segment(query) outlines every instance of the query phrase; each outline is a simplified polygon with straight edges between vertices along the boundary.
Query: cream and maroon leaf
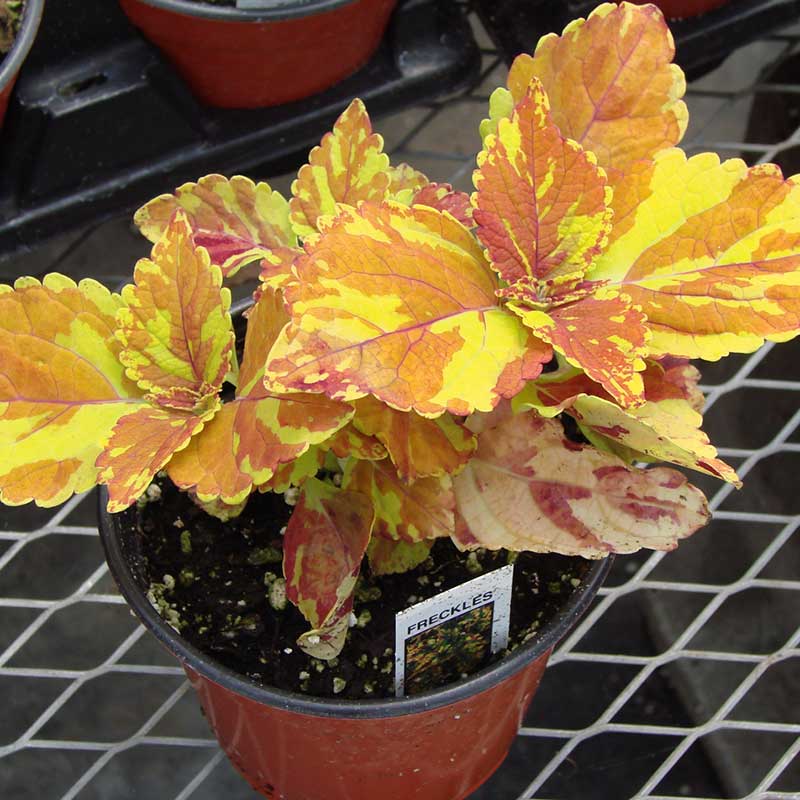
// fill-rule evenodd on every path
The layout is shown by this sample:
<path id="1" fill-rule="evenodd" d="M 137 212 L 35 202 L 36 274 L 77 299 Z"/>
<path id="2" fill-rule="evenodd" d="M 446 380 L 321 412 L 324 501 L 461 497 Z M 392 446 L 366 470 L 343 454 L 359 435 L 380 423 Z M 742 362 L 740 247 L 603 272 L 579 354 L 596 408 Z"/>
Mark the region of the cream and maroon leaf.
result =
<path id="1" fill-rule="evenodd" d="M 451 476 L 420 478 L 409 486 L 400 477 L 389 459 L 381 461 L 351 460 L 346 466 L 342 484 L 345 489 L 359 492 L 371 499 L 375 514 L 375 535 L 395 540 L 414 542 L 453 535 L 454 527 L 452 481 Z"/>
<path id="2" fill-rule="evenodd" d="M 610 190 L 593 154 L 563 137 L 552 118 L 547 97 L 540 82 L 533 78 L 530 88 L 509 119 L 501 120 L 496 135 L 487 138 L 485 149 L 478 155 L 478 169 L 472 174 L 476 192 L 473 196 L 478 237 L 486 248 L 493 267 L 508 284 L 527 279 L 533 282 L 584 272 L 601 250 L 611 227 Z"/>
<path id="3" fill-rule="evenodd" d="M 702 393 L 697 389 L 698 371 L 686 361 L 671 359 L 665 363 L 650 362 L 643 374 L 645 403 L 635 408 L 621 409 L 600 386 L 578 370 L 562 369 L 531 384 L 513 400 L 516 411 L 534 409 L 540 415 L 550 417 L 564 411 L 577 421 L 582 431 L 595 446 L 616 454 L 629 463 L 646 460 L 665 461 L 707 473 L 739 486 L 739 481 L 735 471 L 717 457 L 717 452 L 701 428 Z"/>
<path id="4" fill-rule="evenodd" d="M 311 630 L 301 635 L 297 643 L 303 651 L 314 657 L 328 660 L 338 656 L 344 644 L 353 603 L 353 596 L 362 561 L 369 542 L 374 518 L 369 498 L 356 492 L 339 490 L 312 477 L 304 485 L 299 501 L 288 523 L 284 538 L 284 558 L 283 565 L 288 597 L 299 609 L 311 626 Z"/>
<path id="5" fill-rule="evenodd" d="M 256 183 L 242 175 L 229 178 L 211 173 L 195 183 L 187 183 L 176 189 L 175 193 L 162 195 L 150 201 L 136 212 L 134 221 L 145 236 L 155 244 L 160 239 L 176 212 L 181 212 L 186 216 L 196 246 L 203 246 L 208 251 L 212 264 L 220 267 L 225 278 L 234 275 L 242 266 L 269 256 L 275 250 L 283 250 L 295 247 L 297 240 L 289 221 L 289 205 L 287 200 L 265 182 Z"/>
<path id="6" fill-rule="evenodd" d="M 290 219 L 295 232 L 303 238 L 316 232 L 319 218 L 334 214 L 338 203 L 355 205 L 361 201 L 381 202 L 385 198 L 393 179 L 398 182 L 398 190 L 405 186 L 410 174 L 404 171 L 390 173 L 389 158 L 383 151 L 383 138 L 374 133 L 365 107 L 361 99 L 354 99 L 334 124 L 333 130 L 322 138 L 321 144 L 310 151 L 308 163 L 301 168 L 292 186 L 292 198 L 290 202 Z"/>
<path id="7" fill-rule="evenodd" d="M 607 282 L 607 289 L 628 296 L 645 313 L 652 336 L 649 346 L 651 354 L 715 360 L 731 352 L 751 352 L 767 341 L 787 341 L 800 331 L 800 178 L 784 179 L 778 166 L 767 164 L 749 168 L 741 159 L 720 162 L 716 155 L 708 153 L 688 158 L 677 148 L 658 153 L 649 174 L 649 194 L 636 196 L 640 201 L 630 213 L 635 223 L 613 241 L 592 267 L 587 277 Z"/>
<path id="8" fill-rule="evenodd" d="M 123 301 L 92 279 L 76 283 L 61 274 L 49 274 L 40 282 L 32 278 L 19 278 L 12 287 L 0 285 L 0 500 L 7 505 L 18 505 L 34 500 L 38 505 L 53 506 L 97 484 L 99 471 L 94 464 L 118 419 L 142 404 L 141 391 L 128 379 L 118 359 L 120 348 L 114 334 L 115 316 Z"/>
<path id="9" fill-rule="evenodd" d="M 446 411 L 463 416 L 474 410 L 490 410 L 503 397 L 514 396 L 528 379 L 536 377 L 551 354 L 550 348 L 533 337 L 515 315 L 501 307 L 495 294 L 497 282 L 472 234 L 451 216 L 423 206 L 406 207 L 389 202 L 378 206 L 364 203 L 357 209 L 342 207 L 338 216 L 324 225 L 321 238 L 295 266 L 300 280 L 285 291 L 292 319 L 271 350 L 265 379 L 272 390 L 322 392 L 335 399 L 350 401 L 372 394 L 393 407 L 435 417 Z"/>
<path id="10" fill-rule="evenodd" d="M 710 519 L 705 497 L 681 474 L 669 468 L 639 469 L 630 467 L 617 457 L 567 440 L 560 423 L 528 411 L 480 435 L 477 453 L 465 470 L 453 479 L 457 511 L 455 543 L 464 550 L 480 547 L 521 551 L 552 552 L 598 559 L 612 553 L 634 552 L 642 548 L 670 550 Z"/>
<path id="11" fill-rule="evenodd" d="M 140 259 L 134 273 L 135 284 L 124 287 L 122 295 L 126 305 L 117 312 L 117 335 L 123 347 L 119 356 L 130 378 L 158 404 L 186 411 L 202 407 L 206 399 L 218 392 L 231 366 L 234 337 L 229 311 L 231 292 L 223 287 L 220 268 L 210 264 L 207 252 L 194 246 L 188 221 L 182 213 L 178 213 L 169 224 L 162 237 L 154 247 L 150 259 Z"/>

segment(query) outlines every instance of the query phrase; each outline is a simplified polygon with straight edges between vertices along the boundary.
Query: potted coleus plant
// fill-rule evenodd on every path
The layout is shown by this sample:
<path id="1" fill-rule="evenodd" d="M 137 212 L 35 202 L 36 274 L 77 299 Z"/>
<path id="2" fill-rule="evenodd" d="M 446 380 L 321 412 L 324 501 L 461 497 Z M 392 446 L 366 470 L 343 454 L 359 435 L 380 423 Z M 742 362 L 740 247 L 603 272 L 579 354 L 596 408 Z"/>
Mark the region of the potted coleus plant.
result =
<path id="1" fill-rule="evenodd" d="M 777 167 L 686 155 L 677 146 L 687 125 L 683 73 L 672 64 L 673 40 L 656 7 L 606 4 L 513 62 L 506 87 L 493 92 L 470 197 L 403 165 L 391 165 L 360 101 L 354 100 L 298 173 L 289 202 L 264 183 L 212 175 L 149 202 L 135 219 L 154 247 L 119 296 L 95 283 L 52 275 L 0 288 L 0 495 L 5 503 L 54 505 L 99 483 L 104 487 L 103 537 L 111 569 L 138 615 L 184 663 L 218 737 L 238 769 L 265 795 L 300 800 L 380 797 L 463 798 L 500 764 L 538 682 L 550 648 L 592 597 L 610 553 L 672 548 L 709 518 L 705 499 L 679 470 L 641 462 L 665 462 L 739 483 L 702 432 L 697 371 L 687 359 L 714 359 L 799 333 L 800 198 L 796 178 L 784 179 Z M 553 594 L 568 598 L 548 618 L 526 620 L 507 655 L 418 694 L 391 698 L 392 642 L 364 612 L 404 607 L 434 593 L 452 568 L 467 576 L 516 559 L 515 599 Z M 262 265 L 240 354 L 224 280 L 252 262 Z M 257 583 L 216 594 L 246 573 Z M 249 659 L 238 672 L 230 666 L 230 650 Z M 346 674 L 340 661 L 357 653 Z"/>
<path id="2" fill-rule="evenodd" d="M 208 105 L 229 108 L 254 108 L 277 105 L 304 98 L 331 86 L 364 65 L 377 48 L 397 0 L 210 0 L 120 0 L 121 7 L 134 25 L 165 54 L 185 80 L 197 98 Z"/>
<path id="3" fill-rule="evenodd" d="M 22 65 L 34 41 L 42 16 L 44 0 L 0 0 L 0 127 L 4 119 L 10 96 Z"/>

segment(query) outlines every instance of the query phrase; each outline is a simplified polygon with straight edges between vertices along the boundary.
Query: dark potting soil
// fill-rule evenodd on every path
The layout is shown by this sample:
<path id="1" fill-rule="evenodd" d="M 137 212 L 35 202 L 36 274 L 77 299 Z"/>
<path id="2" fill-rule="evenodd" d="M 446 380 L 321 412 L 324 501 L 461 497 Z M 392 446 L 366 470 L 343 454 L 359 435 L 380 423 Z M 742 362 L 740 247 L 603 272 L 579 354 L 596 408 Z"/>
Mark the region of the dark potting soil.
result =
<path id="1" fill-rule="evenodd" d="M 282 576 L 282 527 L 286 525 L 292 509 L 279 494 L 253 494 L 241 516 L 224 524 L 195 506 L 167 480 L 160 483 L 160 496 L 138 506 L 137 517 L 151 601 L 184 638 L 222 664 L 265 685 L 321 697 L 380 698 L 393 696 L 395 614 L 413 604 L 509 563 L 507 551 L 481 551 L 471 556 L 458 552 L 450 540 L 437 540 L 427 561 L 406 574 L 372 577 L 366 558 L 356 593 L 354 613 L 358 623 L 349 629 L 346 645 L 338 658 L 328 662 L 310 658 L 295 644 L 298 636 L 310 627 L 291 602 L 279 611 L 269 603 L 269 586 Z M 509 645 L 511 650 L 529 638 L 561 607 L 589 566 L 583 559 L 525 553 L 516 558 Z M 454 667 L 440 675 L 442 684 L 461 678 L 461 669 Z M 473 672 L 504 654 L 487 655 L 471 668 Z"/>

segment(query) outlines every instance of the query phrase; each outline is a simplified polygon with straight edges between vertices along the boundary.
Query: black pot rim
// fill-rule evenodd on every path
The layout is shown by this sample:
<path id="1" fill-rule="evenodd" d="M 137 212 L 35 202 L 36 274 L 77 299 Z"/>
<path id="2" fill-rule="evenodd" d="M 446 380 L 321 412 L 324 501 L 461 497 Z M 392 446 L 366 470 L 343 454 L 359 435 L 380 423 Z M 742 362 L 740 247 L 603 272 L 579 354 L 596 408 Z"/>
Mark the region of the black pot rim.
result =
<path id="1" fill-rule="evenodd" d="M 41 21 L 45 0 L 27 0 L 20 28 L 11 49 L 6 55 L 0 68 L 0 91 L 4 90 L 9 83 L 17 74 L 29 52 L 33 44 Z"/>
<path id="2" fill-rule="evenodd" d="M 351 3 L 356 0 L 264 0 L 268 7 L 257 9 L 239 9 L 228 6 L 216 6 L 191 0 L 135 0 L 137 2 L 157 8 L 188 16 L 232 22 L 264 22 L 294 19 L 330 11 Z"/>
<path id="3" fill-rule="evenodd" d="M 98 512 L 100 535 L 110 570 L 120 590 L 142 623 L 180 660 L 197 673 L 229 690 L 262 704 L 312 716 L 357 719 L 386 718 L 412 714 L 444 707 L 486 690 L 511 677 L 533 661 L 546 654 L 568 631 L 588 607 L 611 567 L 613 556 L 592 563 L 582 581 L 559 612 L 547 622 L 536 637 L 503 659 L 460 681 L 442 688 L 408 697 L 361 700 L 341 700 L 333 698 L 316 698 L 259 684 L 222 665 L 186 641 L 164 621 L 146 598 L 122 553 L 120 532 L 122 528 L 119 514 L 109 514 L 106 509 L 108 494 L 106 487 L 100 486 Z"/>

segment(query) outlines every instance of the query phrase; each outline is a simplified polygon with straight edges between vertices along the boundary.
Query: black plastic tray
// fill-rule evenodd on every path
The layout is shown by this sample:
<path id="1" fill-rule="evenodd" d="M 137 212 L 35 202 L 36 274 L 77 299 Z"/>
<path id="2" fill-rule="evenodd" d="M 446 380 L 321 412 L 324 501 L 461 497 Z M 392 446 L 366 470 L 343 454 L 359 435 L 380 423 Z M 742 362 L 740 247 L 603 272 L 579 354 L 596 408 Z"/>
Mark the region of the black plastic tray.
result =
<path id="1" fill-rule="evenodd" d="M 256 176 L 276 175 L 296 168 L 353 96 L 363 97 L 374 117 L 458 91 L 477 80 L 481 56 L 461 7 L 453 0 L 407 0 L 398 7 L 378 52 L 364 68 L 328 91 L 306 100 L 270 109 L 234 111 L 201 107 L 155 48 L 141 38 L 121 12 L 115 0 L 49 0 L 35 45 L 18 83 L 0 139 L 0 259 L 35 247 L 49 238 L 129 211 L 154 196 L 207 173 L 246 171 Z"/>
<path id="2" fill-rule="evenodd" d="M 699 16 L 680 20 L 672 20 L 669 24 L 676 42 L 676 61 L 685 71 L 689 79 L 697 78 L 719 65 L 734 50 L 763 36 L 771 30 L 796 20 L 800 15 L 800 0 L 731 0 L 727 5 Z M 521 52 L 532 52 L 541 36 L 552 31 L 560 33 L 568 22 L 577 17 L 585 17 L 600 1 L 587 0 L 476 0 L 476 8 L 487 30 L 506 61 L 510 64 L 514 57 Z"/>

